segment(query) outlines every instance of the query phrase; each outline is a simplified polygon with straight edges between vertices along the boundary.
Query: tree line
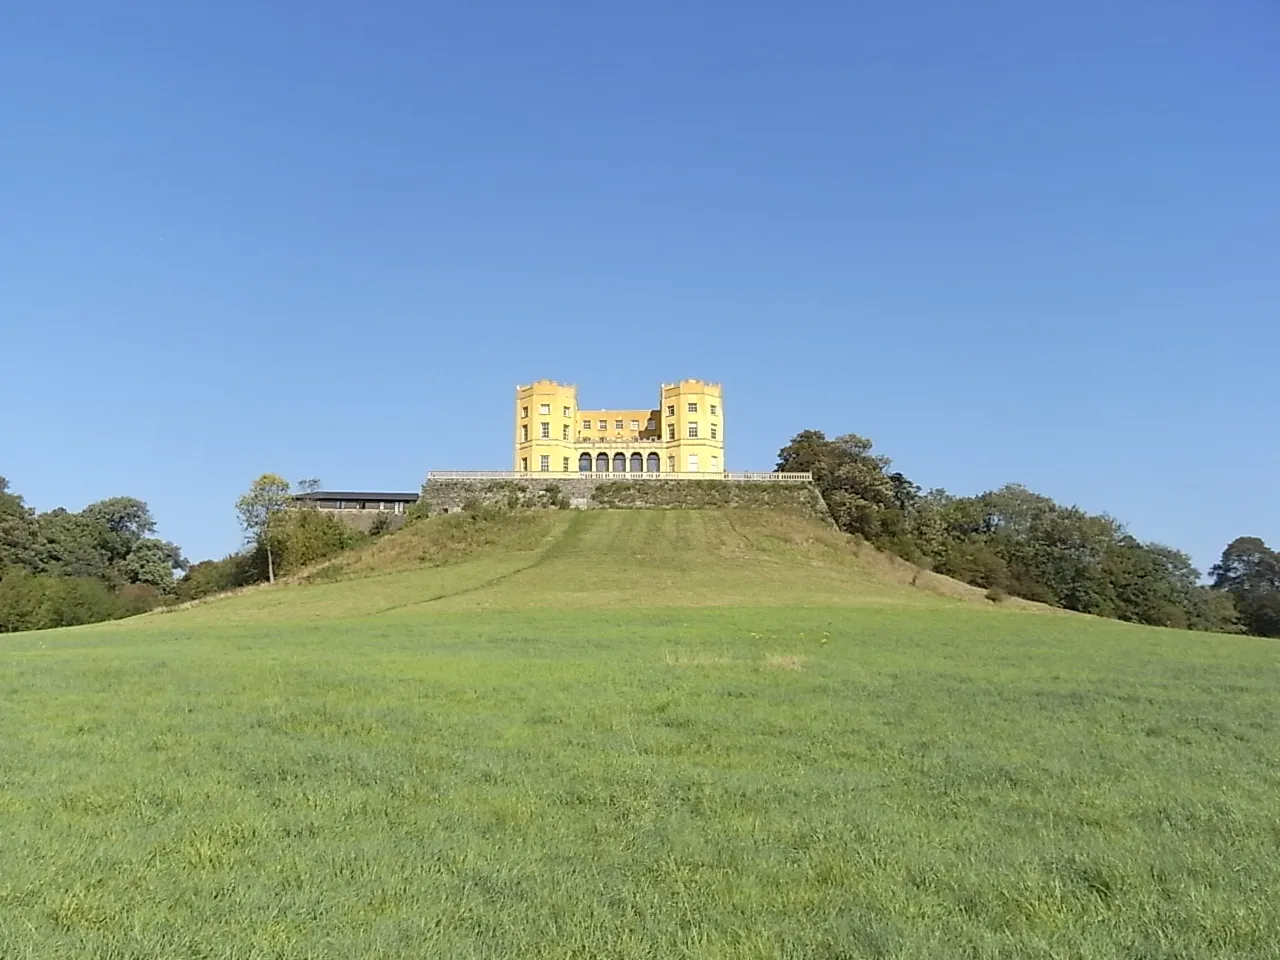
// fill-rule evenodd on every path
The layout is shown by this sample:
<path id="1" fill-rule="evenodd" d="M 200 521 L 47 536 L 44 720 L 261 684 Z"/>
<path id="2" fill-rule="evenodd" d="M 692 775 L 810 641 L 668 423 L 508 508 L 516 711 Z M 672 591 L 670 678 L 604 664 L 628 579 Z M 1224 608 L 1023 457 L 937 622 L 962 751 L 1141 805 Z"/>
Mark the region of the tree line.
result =
<path id="1" fill-rule="evenodd" d="M 0 632 L 68 626 L 133 615 L 170 601 L 177 593 L 175 574 L 189 567 L 178 546 L 153 536 L 157 527 L 145 501 L 123 496 L 100 500 L 75 513 L 59 508 L 43 513 L 35 512 L 0 476 Z"/>
<path id="2" fill-rule="evenodd" d="M 919 566 L 986 589 L 992 601 L 1011 595 L 1093 615 L 1158 626 L 1280 637 L 1280 555 L 1257 537 L 1240 537 L 1227 546 L 1205 585 L 1187 554 L 1163 544 L 1139 541 L 1116 519 L 1061 504 L 1013 483 L 969 498 L 923 488 L 892 468 L 891 458 L 873 452 L 873 442 L 854 433 L 828 439 L 822 431 L 805 430 L 779 451 L 777 471 L 810 471 L 838 527 Z"/>

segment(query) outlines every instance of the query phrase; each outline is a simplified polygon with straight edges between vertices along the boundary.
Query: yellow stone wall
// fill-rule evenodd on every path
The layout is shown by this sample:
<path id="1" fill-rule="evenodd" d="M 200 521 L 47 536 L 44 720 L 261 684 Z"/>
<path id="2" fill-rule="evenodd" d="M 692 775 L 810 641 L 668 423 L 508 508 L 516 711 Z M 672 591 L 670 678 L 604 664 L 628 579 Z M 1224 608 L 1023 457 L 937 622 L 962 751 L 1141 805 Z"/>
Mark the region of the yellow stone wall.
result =
<path id="1" fill-rule="evenodd" d="M 576 387 L 545 379 L 517 388 L 515 410 L 514 469 L 527 472 L 581 473 L 581 456 L 589 454 L 593 473 L 601 467 L 600 455 L 606 456 L 610 473 L 618 472 L 618 454 L 624 456 L 624 472 L 633 472 L 638 464 L 645 472 L 716 473 L 725 472 L 722 386 L 693 379 L 660 386 L 660 403 L 656 408 L 602 409 L 578 409 Z"/>

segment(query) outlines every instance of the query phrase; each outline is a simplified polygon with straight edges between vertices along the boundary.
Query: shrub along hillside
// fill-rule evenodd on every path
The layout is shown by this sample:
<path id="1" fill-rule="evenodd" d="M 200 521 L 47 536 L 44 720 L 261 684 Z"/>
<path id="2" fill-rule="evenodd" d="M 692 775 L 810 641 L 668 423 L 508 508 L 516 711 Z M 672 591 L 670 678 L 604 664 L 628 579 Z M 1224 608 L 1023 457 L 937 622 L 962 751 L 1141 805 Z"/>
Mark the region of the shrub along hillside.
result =
<path id="1" fill-rule="evenodd" d="M 1246 630 L 1261 635 L 1280 636 L 1280 557 L 1257 538 L 1240 538 L 1229 545 L 1212 572 L 1213 586 L 1205 586 L 1187 554 L 1160 543 L 1142 543 L 1113 518 L 1066 506 L 1014 484 L 971 497 L 955 496 L 939 489 L 926 492 L 902 473 L 892 471 L 890 458 L 872 452 L 871 440 L 852 434 L 828 440 L 821 431 L 803 431 L 779 452 L 779 471 L 811 471 L 838 527 L 914 562 L 977 586 L 1076 611 L 1145 624 L 1216 631 Z"/>

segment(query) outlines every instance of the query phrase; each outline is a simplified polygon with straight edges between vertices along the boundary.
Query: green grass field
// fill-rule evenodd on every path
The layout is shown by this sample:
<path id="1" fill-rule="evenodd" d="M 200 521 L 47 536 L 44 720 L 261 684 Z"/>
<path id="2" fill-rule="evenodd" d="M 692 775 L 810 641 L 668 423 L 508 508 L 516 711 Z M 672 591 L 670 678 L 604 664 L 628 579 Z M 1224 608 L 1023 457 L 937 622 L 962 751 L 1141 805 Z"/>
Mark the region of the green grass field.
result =
<path id="1" fill-rule="evenodd" d="M 0 958 L 191 958 L 506 957 L 563 958 L 1263 958 L 1280 956 L 1280 648 L 1272 642 L 1148 629 L 983 600 L 980 592 L 914 572 L 798 516 L 745 510 L 552 512 L 494 519 L 435 519 L 293 582 L 116 624 L 0 637 Z"/>

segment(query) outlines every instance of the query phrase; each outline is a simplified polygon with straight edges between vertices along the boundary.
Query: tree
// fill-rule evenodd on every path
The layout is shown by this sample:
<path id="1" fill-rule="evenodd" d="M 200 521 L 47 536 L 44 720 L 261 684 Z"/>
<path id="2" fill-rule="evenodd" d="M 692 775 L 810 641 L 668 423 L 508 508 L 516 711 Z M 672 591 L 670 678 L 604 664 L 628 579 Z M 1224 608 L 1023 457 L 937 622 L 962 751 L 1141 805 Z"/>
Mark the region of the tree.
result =
<path id="1" fill-rule="evenodd" d="M 1262 539 L 1255 537 L 1239 537 L 1226 547 L 1218 563 L 1210 570 L 1214 589 L 1230 593 L 1234 598 L 1242 624 L 1249 632 L 1259 636 L 1280 637 L 1280 553 L 1268 547 Z"/>
<path id="2" fill-rule="evenodd" d="M 890 513 L 901 513 L 898 500 L 918 497 L 918 489 L 903 477 L 896 480 L 886 474 L 890 458 L 871 453 L 872 441 L 853 433 L 828 440 L 822 431 L 806 430 L 797 435 L 778 454 L 777 472 L 807 471 L 811 473 L 837 525 L 846 532 L 857 534 L 874 543 L 885 544 L 894 538 L 901 525 Z"/>
<path id="3" fill-rule="evenodd" d="M 99 524 L 104 530 L 103 545 L 113 562 L 125 559 L 139 540 L 154 533 L 156 525 L 147 504 L 139 499 L 123 496 L 110 498 L 88 505 L 79 515 L 91 522 Z"/>
<path id="4" fill-rule="evenodd" d="M 185 571 L 189 565 L 176 545 L 156 538 L 145 537 L 136 542 L 122 566 L 129 582 L 135 584 L 146 584 L 154 587 L 164 594 L 172 594 L 176 586 L 174 571 Z"/>
<path id="5" fill-rule="evenodd" d="M 237 500 L 236 508 L 242 527 L 257 546 L 265 550 L 268 563 L 268 581 L 274 584 L 273 534 L 277 516 L 292 505 L 289 483 L 280 476 L 268 473 L 255 480 L 248 491 Z"/>

